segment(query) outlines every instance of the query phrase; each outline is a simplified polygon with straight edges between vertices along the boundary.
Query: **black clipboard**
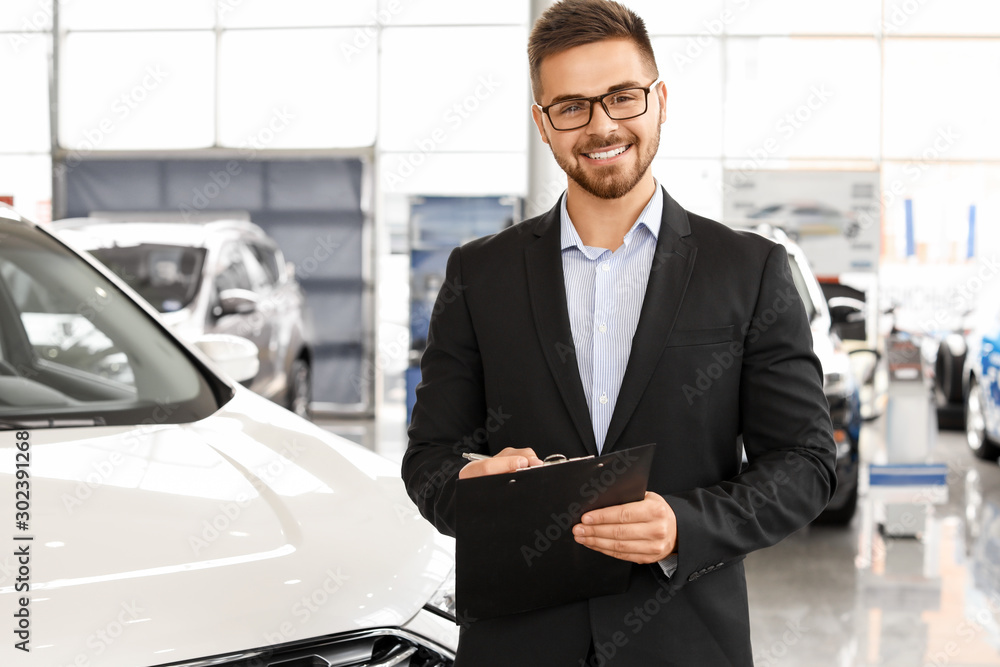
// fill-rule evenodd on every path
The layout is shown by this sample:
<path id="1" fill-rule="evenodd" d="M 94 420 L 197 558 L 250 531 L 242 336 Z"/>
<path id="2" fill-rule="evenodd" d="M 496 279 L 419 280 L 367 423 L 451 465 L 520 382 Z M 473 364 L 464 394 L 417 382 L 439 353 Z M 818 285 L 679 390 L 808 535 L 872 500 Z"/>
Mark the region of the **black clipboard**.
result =
<path id="1" fill-rule="evenodd" d="M 471 621 L 516 613 L 626 591 L 632 564 L 588 548 L 575 542 L 571 529 L 587 511 L 644 499 L 656 444 L 647 444 L 596 457 L 588 457 L 502 474 L 459 480 L 457 485 L 456 604 L 460 620 Z"/>

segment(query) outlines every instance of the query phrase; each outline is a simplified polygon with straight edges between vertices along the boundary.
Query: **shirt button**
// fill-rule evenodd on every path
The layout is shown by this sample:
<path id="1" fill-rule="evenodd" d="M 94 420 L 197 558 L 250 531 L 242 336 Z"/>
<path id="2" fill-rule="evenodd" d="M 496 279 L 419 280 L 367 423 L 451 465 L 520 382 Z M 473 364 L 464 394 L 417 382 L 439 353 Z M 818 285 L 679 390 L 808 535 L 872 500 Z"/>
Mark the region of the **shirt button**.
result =
<path id="1" fill-rule="evenodd" d="M 608 398 L 606 394 L 602 394 L 599 399 L 600 404 L 607 404 L 609 399 Z"/>
<path id="2" fill-rule="evenodd" d="M 606 332 L 607 328 L 608 327 L 604 324 L 600 324 L 598 328 L 599 332 L 603 333 Z"/>
<path id="3" fill-rule="evenodd" d="M 602 265 L 602 269 L 606 272 L 610 271 L 610 263 L 605 261 Z"/>

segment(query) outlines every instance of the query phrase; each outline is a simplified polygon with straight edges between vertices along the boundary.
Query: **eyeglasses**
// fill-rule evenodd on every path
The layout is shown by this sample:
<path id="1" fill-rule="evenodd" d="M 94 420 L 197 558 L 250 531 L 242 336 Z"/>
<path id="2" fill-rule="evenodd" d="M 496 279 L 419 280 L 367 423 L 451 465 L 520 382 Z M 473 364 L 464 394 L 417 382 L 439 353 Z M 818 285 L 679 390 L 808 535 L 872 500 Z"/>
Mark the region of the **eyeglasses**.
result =
<path id="1" fill-rule="evenodd" d="M 648 110 L 648 94 L 658 81 L 658 79 L 646 87 L 627 88 L 588 98 L 579 98 L 564 100 L 539 108 L 547 116 L 553 128 L 559 131 L 567 131 L 581 128 L 589 124 L 592 118 L 595 103 L 599 102 L 609 117 L 614 120 L 626 120 L 643 115 Z"/>

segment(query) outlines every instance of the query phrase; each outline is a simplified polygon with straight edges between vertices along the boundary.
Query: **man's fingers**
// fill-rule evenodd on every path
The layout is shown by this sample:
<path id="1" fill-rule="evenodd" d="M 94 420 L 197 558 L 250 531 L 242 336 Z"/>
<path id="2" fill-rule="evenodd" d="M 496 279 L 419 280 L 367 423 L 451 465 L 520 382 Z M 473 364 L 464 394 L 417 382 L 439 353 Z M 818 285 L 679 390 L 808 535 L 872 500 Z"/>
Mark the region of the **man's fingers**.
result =
<path id="1" fill-rule="evenodd" d="M 591 511 L 583 515 L 581 519 L 582 523 L 591 525 L 600 524 L 624 524 L 644 522 L 661 519 L 667 516 L 666 504 L 660 497 L 648 492 L 644 500 Z"/>
<path id="2" fill-rule="evenodd" d="M 635 541 L 627 541 L 596 538 L 588 538 L 576 537 L 577 541 L 584 546 L 612 557 L 638 563 L 653 563 L 661 559 L 661 554 L 664 546 L 660 544 L 643 540 Z"/>
<path id="3" fill-rule="evenodd" d="M 507 447 L 492 458 L 473 461 L 465 465 L 459 472 L 459 479 L 465 479 L 475 477 L 513 472 L 519 469 L 541 465 L 542 461 L 531 448 L 523 448 L 517 449 Z"/>
<path id="4" fill-rule="evenodd" d="M 668 537 L 667 528 L 660 522 L 649 522 L 647 523 L 612 524 L 583 525 L 579 524 L 573 527 L 573 534 L 577 536 L 624 540 L 652 540 L 664 539 Z"/>
<path id="5" fill-rule="evenodd" d="M 528 466 L 542 465 L 542 461 L 537 455 L 532 448 L 512 448 L 508 447 L 500 451 L 494 458 L 507 457 L 513 456 L 526 458 L 528 461 Z"/>

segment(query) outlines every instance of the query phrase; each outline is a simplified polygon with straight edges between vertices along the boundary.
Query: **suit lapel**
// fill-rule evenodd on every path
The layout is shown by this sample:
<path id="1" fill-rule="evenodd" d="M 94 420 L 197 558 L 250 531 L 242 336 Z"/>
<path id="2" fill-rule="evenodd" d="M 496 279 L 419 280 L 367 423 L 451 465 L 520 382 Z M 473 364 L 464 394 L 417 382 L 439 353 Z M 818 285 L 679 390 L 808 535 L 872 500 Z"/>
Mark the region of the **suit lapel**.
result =
<path id="1" fill-rule="evenodd" d="M 660 230 L 638 324 L 632 343 L 629 359 L 602 451 L 606 454 L 613 449 L 639 402 L 666 344 L 675 323 L 695 262 L 697 247 L 689 237 L 690 229 L 686 212 L 664 190 L 664 202 Z"/>
<path id="2" fill-rule="evenodd" d="M 560 205 L 558 201 L 557 205 L 536 222 L 534 232 L 537 238 L 525 250 L 529 296 L 535 325 L 546 360 L 581 440 L 588 454 L 596 454 L 597 450 L 592 425 L 580 376 L 568 313 L 561 256 L 560 229 Z"/>

